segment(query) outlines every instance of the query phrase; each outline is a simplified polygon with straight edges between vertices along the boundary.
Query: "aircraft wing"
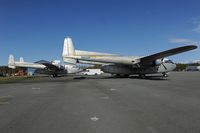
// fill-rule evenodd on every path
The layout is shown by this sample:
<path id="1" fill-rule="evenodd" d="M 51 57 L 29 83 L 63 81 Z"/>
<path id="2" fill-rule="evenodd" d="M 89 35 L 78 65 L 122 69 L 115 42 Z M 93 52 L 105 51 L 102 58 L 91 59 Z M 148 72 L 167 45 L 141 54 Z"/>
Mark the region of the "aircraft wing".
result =
<path id="1" fill-rule="evenodd" d="M 140 58 L 140 63 L 151 62 L 155 60 L 170 56 L 184 52 L 192 50 L 197 48 L 197 46 L 195 45 L 186 45 L 188 46 L 184 46 L 176 48 L 175 48 L 161 52 L 147 56 Z"/>
<path id="2" fill-rule="evenodd" d="M 120 56 L 102 56 L 104 57 L 100 56 L 101 57 L 97 56 L 95 57 L 85 56 L 65 56 L 64 59 L 65 57 L 66 61 L 69 59 L 74 59 L 77 63 L 82 61 L 91 62 L 91 64 L 97 64 L 94 62 L 96 62 L 104 64 L 119 64 L 128 65 L 132 65 L 132 63 L 133 65 L 132 60 L 134 60 L 134 59 L 130 57 Z"/>
<path id="3" fill-rule="evenodd" d="M 55 71 L 59 69 L 59 67 L 57 66 L 52 64 L 51 62 L 43 60 L 41 60 L 34 63 L 36 63 L 41 64 L 45 66 L 46 66 L 47 69 Z"/>
<path id="4" fill-rule="evenodd" d="M 195 45 L 186 45 L 188 46 L 184 46 L 176 48 L 175 48 L 161 52 L 147 56 L 141 57 L 135 57 L 117 56 L 113 55 L 109 56 L 94 56 L 96 57 L 90 56 L 65 56 L 64 58 L 68 59 L 67 58 L 76 60 L 78 63 L 79 61 L 80 60 L 92 62 L 109 63 L 115 64 L 128 65 L 135 65 L 139 64 L 144 66 L 147 65 L 153 61 L 155 61 L 155 60 L 170 56 L 184 52 L 195 49 L 198 47 Z"/>

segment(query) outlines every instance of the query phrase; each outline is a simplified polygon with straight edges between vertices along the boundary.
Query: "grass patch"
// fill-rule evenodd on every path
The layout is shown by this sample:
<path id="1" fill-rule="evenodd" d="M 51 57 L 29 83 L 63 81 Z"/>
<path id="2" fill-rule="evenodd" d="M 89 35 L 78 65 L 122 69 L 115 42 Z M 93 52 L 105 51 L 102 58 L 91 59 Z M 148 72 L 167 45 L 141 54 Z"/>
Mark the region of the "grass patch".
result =
<path id="1" fill-rule="evenodd" d="M 16 76 L 12 76 L 10 77 L 0 77 L 0 84 L 3 84 L 14 83 L 25 80 L 34 78 L 30 76 L 18 76 L 14 77 Z"/>

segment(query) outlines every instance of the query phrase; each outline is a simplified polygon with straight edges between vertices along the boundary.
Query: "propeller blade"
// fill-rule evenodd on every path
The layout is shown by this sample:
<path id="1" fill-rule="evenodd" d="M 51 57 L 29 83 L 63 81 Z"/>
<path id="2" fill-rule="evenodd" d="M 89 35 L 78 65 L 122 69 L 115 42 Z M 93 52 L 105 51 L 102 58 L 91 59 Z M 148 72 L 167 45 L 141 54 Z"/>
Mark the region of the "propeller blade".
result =
<path id="1" fill-rule="evenodd" d="M 167 69 L 167 68 L 164 64 L 164 58 L 162 58 L 161 61 L 163 63 L 161 63 L 165 69 L 166 71 Z"/>
<path id="2" fill-rule="evenodd" d="M 163 64 L 165 63 L 161 63 L 165 69 L 166 71 L 167 69 L 167 67 Z"/>

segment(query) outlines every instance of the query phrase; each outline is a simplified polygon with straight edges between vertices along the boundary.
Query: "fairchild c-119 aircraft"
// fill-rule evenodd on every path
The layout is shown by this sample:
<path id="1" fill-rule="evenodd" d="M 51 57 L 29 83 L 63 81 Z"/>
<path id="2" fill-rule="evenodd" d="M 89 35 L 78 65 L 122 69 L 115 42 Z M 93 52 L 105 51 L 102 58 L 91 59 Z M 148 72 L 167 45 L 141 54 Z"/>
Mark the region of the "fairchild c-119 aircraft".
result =
<path id="1" fill-rule="evenodd" d="M 38 61 L 34 63 L 26 62 L 24 62 L 24 60 L 21 56 L 19 61 L 15 61 L 13 55 L 11 55 L 9 56 L 8 67 L 14 69 L 17 67 L 34 68 L 35 70 L 36 68 L 35 73 L 48 75 L 52 75 L 53 77 L 57 77 L 59 75 L 73 74 L 76 73 L 83 71 L 83 69 L 73 64 L 69 64 L 61 65 L 59 60 L 56 60 L 51 62 L 43 60 Z"/>
<path id="2" fill-rule="evenodd" d="M 184 52 L 195 49 L 198 47 L 195 45 L 189 45 L 175 48 L 147 56 L 140 57 L 130 56 L 124 56 L 112 54 L 96 52 L 85 51 L 81 50 L 75 50 L 74 45 L 71 38 L 68 37 L 64 39 L 63 60 L 66 62 L 76 63 L 81 62 L 92 62 L 103 63 L 101 70 L 106 73 L 109 73 L 119 75 L 127 76 L 135 74 L 138 74 L 141 78 L 145 78 L 145 74 L 153 74 L 160 73 L 164 76 L 168 76 L 167 73 L 174 70 L 176 67 L 175 62 L 174 64 L 171 60 L 164 58 L 170 56 Z"/>

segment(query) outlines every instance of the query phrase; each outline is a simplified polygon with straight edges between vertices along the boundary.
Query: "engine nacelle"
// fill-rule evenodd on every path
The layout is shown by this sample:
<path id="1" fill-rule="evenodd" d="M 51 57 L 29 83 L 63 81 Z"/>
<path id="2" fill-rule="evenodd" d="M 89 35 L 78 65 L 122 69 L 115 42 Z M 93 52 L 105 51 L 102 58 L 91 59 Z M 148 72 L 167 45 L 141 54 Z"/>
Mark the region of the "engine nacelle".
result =
<path id="1" fill-rule="evenodd" d="M 156 59 L 158 60 L 153 61 L 153 66 L 158 66 L 162 64 L 162 60 L 160 59 Z"/>
<path id="2" fill-rule="evenodd" d="M 128 66 L 122 66 L 118 65 L 120 66 L 116 65 L 106 65 L 102 67 L 101 70 L 106 73 L 119 74 L 131 74 L 132 72 L 132 68 Z"/>
<path id="3" fill-rule="evenodd" d="M 61 61 L 59 60 L 54 60 L 53 59 L 52 64 L 57 66 L 60 65 Z"/>
<path id="4" fill-rule="evenodd" d="M 16 66 L 8 65 L 9 68 L 14 69 L 16 68 Z"/>
<path id="5" fill-rule="evenodd" d="M 75 65 L 71 65 L 69 64 L 64 66 L 66 71 L 70 74 L 75 73 L 77 73 L 82 71 L 84 70 L 79 67 Z"/>

